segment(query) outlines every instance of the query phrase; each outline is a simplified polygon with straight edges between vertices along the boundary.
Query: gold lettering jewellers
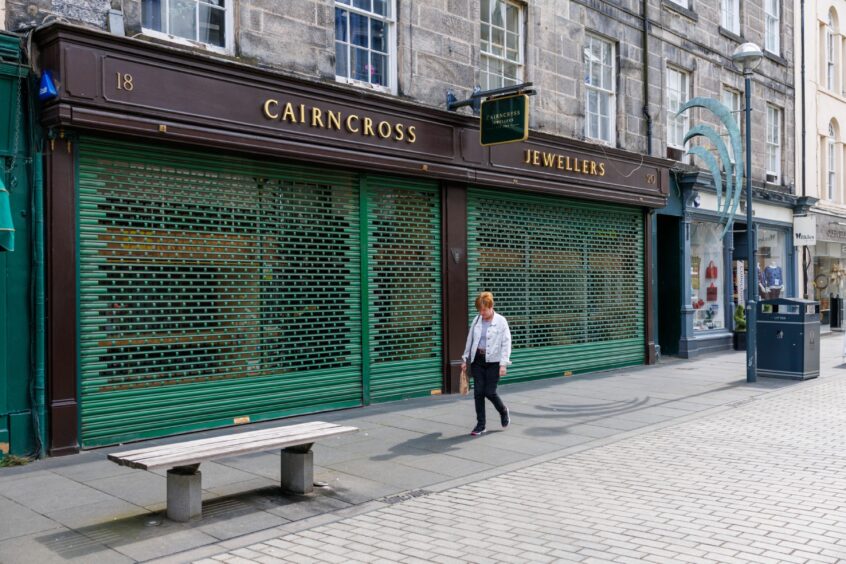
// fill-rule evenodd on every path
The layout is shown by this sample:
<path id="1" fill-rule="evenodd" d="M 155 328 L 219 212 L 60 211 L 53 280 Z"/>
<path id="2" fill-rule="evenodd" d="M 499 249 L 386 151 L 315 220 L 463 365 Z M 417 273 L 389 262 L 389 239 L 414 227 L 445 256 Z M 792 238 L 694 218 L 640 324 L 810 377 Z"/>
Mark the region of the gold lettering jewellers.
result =
<path id="1" fill-rule="evenodd" d="M 555 153 L 526 149 L 524 153 L 523 163 L 528 165 L 572 172 L 580 174 L 596 176 L 604 176 L 606 172 L 604 163 L 591 160 L 577 158 Z"/>
<path id="2" fill-rule="evenodd" d="M 304 104 L 283 103 L 275 99 L 267 99 L 262 106 L 263 114 L 267 119 L 291 123 L 296 125 L 305 124 L 311 127 L 341 131 L 346 131 L 347 133 L 392 140 L 412 144 L 416 142 L 416 131 L 415 126 L 408 126 L 402 123 L 395 123 L 384 120 L 377 121 L 369 117 L 352 114 L 345 114 L 340 111 L 326 110 Z"/>

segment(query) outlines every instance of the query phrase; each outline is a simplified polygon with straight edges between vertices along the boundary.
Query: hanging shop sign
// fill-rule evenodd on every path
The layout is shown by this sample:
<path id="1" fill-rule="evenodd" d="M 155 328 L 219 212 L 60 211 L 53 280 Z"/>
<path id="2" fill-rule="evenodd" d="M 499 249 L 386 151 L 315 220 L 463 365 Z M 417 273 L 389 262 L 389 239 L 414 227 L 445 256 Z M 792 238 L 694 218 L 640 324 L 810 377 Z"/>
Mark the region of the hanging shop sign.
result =
<path id="1" fill-rule="evenodd" d="M 480 143 L 484 146 L 524 141 L 528 138 L 528 97 L 525 93 L 517 95 L 490 99 L 482 102 L 480 118 Z"/>
<path id="2" fill-rule="evenodd" d="M 817 216 L 812 215 L 794 217 L 793 226 L 794 246 L 815 246 L 817 237 Z"/>

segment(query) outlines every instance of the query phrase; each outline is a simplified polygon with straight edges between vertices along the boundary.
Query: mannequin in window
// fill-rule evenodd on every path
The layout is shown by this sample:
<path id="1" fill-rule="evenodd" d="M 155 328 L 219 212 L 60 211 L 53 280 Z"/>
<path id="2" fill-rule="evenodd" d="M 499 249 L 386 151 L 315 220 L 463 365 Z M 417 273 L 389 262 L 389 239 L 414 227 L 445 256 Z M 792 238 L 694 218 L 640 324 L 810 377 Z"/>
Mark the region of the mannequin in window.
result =
<path id="1" fill-rule="evenodd" d="M 764 268 L 759 267 L 757 272 L 758 280 L 758 290 L 760 299 L 769 299 L 769 293 L 764 274 Z"/>
<path id="2" fill-rule="evenodd" d="M 772 258 L 763 270 L 762 277 L 763 285 L 766 287 L 769 299 L 774 299 L 779 297 L 784 285 L 782 268 Z"/>

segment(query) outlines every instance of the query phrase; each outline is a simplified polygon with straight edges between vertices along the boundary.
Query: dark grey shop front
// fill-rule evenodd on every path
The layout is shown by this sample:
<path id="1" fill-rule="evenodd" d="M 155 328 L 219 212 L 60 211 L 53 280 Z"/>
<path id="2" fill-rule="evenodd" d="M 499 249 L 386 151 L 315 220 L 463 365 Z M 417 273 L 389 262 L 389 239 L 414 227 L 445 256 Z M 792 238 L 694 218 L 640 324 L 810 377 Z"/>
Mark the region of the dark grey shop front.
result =
<path id="1" fill-rule="evenodd" d="M 749 235 L 745 221 L 739 216 L 728 233 L 723 234 L 724 226 L 717 212 L 702 206 L 703 194 L 715 194 L 710 175 L 698 171 L 670 178 L 678 189 L 673 189 L 667 207 L 655 213 L 656 233 L 656 292 L 657 332 L 661 353 L 691 358 L 704 353 L 731 349 L 738 340 L 734 335 L 736 307 L 746 302 L 749 281 L 746 242 Z M 770 299 L 795 295 L 796 283 L 793 266 L 795 262 L 791 223 L 769 219 L 760 214 L 755 217 L 758 280 L 751 282 L 756 286 L 758 299 Z M 787 194 L 767 195 L 755 190 L 756 204 L 761 208 L 774 206 L 792 210 L 796 199 Z"/>

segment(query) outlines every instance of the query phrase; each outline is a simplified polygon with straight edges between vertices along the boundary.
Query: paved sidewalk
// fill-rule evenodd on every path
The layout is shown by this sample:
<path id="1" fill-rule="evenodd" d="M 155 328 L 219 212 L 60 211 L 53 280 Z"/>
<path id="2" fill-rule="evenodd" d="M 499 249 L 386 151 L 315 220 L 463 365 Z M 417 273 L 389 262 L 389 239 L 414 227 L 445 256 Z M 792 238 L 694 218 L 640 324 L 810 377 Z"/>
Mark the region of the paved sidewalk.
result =
<path id="1" fill-rule="evenodd" d="M 90 451 L 69 457 L 39 461 L 26 467 L 0 470 L 0 562 L 125 562 L 150 560 L 189 561 L 254 544 L 352 516 L 397 511 L 434 503 L 453 488 L 491 476 L 540 464 L 568 453 L 567 461 L 603 443 L 639 436 L 646 430 L 673 425 L 783 390 L 805 391 L 840 382 L 841 335 L 822 338 L 822 377 L 818 381 L 798 382 L 764 379 L 751 386 L 745 382 L 744 353 L 726 353 L 692 361 L 672 360 L 653 366 L 505 386 L 500 390 L 515 420 L 506 433 L 496 429 L 479 439 L 467 436 L 474 423 L 472 398 L 440 396 L 288 419 L 292 422 L 327 420 L 357 426 L 363 430 L 315 445 L 316 479 L 328 484 L 310 496 L 286 496 L 278 493 L 279 453 L 264 453 L 203 464 L 204 519 L 181 525 L 164 519 L 165 475 L 122 468 L 105 460 L 106 453 L 123 447 Z M 515 504 L 537 504 L 545 492 L 561 489 L 557 470 L 526 478 L 511 498 Z M 594 467 L 585 476 L 599 477 L 613 469 L 608 458 L 604 466 Z M 194 434 L 210 437 L 222 431 Z M 165 444 L 167 439 L 145 443 Z M 429 542 L 433 549 L 444 543 Z M 250 426 L 261 428 L 278 422 Z"/>
<path id="2" fill-rule="evenodd" d="M 248 561 L 265 562 L 598 562 L 833 563 L 846 559 L 846 460 L 842 457 L 846 418 L 841 414 L 846 403 L 846 379 L 834 377 L 818 385 L 793 390 L 685 422 L 483 480 L 474 481 L 324 525 L 276 537 L 200 561 L 204 564 Z"/>

